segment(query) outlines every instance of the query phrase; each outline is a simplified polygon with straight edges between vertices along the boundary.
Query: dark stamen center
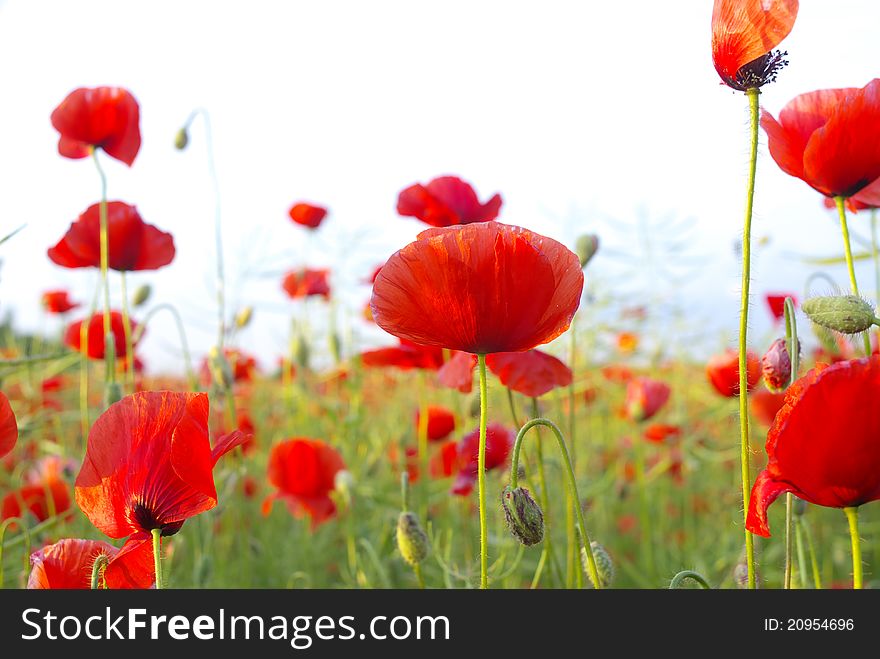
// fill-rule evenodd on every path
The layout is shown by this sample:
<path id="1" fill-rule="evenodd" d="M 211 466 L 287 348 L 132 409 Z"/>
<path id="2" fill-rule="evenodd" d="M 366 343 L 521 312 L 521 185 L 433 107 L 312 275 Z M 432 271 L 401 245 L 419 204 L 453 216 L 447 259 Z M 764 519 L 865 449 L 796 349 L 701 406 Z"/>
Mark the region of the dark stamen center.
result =
<path id="1" fill-rule="evenodd" d="M 760 87 L 771 82 L 775 82 L 779 71 L 789 63 L 785 57 L 789 54 L 785 51 L 777 51 L 769 52 L 744 65 L 737 71 L 735 80 L 729 81 L 729 86 L 742 91 Z"/>

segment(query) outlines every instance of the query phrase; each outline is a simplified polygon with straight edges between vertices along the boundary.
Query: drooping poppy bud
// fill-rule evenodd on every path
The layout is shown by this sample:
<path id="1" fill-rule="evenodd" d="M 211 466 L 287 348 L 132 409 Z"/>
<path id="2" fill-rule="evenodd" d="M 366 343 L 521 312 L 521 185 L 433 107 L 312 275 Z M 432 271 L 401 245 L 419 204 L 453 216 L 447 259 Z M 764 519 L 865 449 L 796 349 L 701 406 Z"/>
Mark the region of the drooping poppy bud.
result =
<path id="1" fill-rule="evenodd" d="M 136 289 L 132 297 L 131 302 L 134 307 L 140 307 L 148 301 L 152 292 L 151 286 L 148 284 L 143 284 Z"/>
<path id="2" fill-rule="evenodd" d="M 770 391 L 775 393 L 787 388 L 791 380 L 791 370 L 792 366 L 785 339 L 779 338 L 774 341 L 762 358 L 762 371 L 765 384 Z"/>
<path id="3" fill-rule="evenodd" d="M 397 526 L 397 540 L 398 548 L 405 562 L 412 566 L 416 566 L 427 557 L 429 546 L 427 535 L 420 525 L 417 515 L 412 512 L 406 511 L 400 513 Z"/>
<path id="4" fill-rule="evenodd" d="M 540 507 L 532 497 L 527 489 L 521 487 L 511 488 L 508 484 L 502 492 L 501 501 L 508 528 L 512 534 L 525 546 L 531 546 L 542 541 L 544 534 L 543 514 Z"/>
<path id="5" fill-rule="evenodd" d="M 180 151 L 184 150 L 187 146 L 189 141 L 188 131 L 185 126 L 180 128 L 176 134 L 174 140 L 174 145 L 176 149 Z"/>
<path id="6" fill-rule="evenodd" d="M 876 319 L 873 309 L 869 303 L 857 296 L 851 295 L 816 297 L 803 301 L 802 310 L 813 322 L 823 327 L 845 334 L 854 334 L 865 331 L 872 327 Z"/>
<path id="7" fill-rule="evenodd" d="M 253 306 L 248 305 L 236 314 L 234 321 L 237 329 L 243 329 L 249 325 L 253 316 Z"/>
<path id="8" fill-rule="evenodd" d="M 578 256 L 582 269 L 585 268 L 598 251 L 599 247 L 599 237 L 594 234 L 585 234 L 577 238 L 575 251 Z"/>
<path id="9" fill-rule="evenodd" d="M 609 588 L 613 582 L 615 574 L 615 568 L 612 560 L 606 549 L 595 540 L 590 543 L 591 550 L 596 563 L 597 573 L 601 583 L 598 587 L 594 582 L 589 570 L 586 571 L 588 577 L 595 588 L 601 587 L 603 589 Z M 583 559 L 583 564 L 587 566 L 586 552 L 582 549 Z"/>

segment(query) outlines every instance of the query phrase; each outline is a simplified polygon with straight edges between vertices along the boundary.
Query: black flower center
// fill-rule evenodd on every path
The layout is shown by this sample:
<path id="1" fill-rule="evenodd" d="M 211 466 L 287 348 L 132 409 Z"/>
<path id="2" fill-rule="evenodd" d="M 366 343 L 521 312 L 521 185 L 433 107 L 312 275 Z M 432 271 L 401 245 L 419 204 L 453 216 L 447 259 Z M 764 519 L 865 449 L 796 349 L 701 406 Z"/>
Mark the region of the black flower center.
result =
<path id="1" fill-rule="evenodd" d="M 733 88 L 742 91 L 761 87 L 768 83 L 775 82 L 779 71 L 789 63 L 785 57 L 789 54 L 785 51 L 776 51 L 769 52 L 742 66 L 737 72 L 734 80 L 728 80 L 728 85 Z"/>
<path id="2" fill-rule="evenodd" d="M 145 531 L 149 532 L 157 528 L 161 529 L 161 536 L 170 536 L 175 534 L 179 531 L 183 524 L 183 520 L 176 522 L 166 523 L 162 523 L 150 509 L 142 503 L 137 503 L 132 508 L 131 515 L 133 522 L 139 527 Z"/>

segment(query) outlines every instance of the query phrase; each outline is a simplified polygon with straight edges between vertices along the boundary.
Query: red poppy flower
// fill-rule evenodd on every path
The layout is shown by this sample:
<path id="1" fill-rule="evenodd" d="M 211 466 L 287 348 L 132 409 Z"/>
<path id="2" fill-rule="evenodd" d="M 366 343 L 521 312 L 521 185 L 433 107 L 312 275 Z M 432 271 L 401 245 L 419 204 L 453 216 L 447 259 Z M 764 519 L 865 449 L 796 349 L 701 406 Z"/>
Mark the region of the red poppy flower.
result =
<path id="1" fill-rule="evenodd" d="M 491 221 L 497 217 L 502 203 L 501 195 L 495 194 L 487 203 L 481 204 L 471 185 L 454 176 L 443 176 L 433 180 L 426 185 L 414 184 L 401 192 L 398 199 L 397 212 L 403 216 L 412 216 L 434 227 L 445 227 L 453 225 Z"/>
<path id="2" fill-rule="evenodd" d="M 728 348 L 724 353 L 712 357 L 707 364 L 707 377 L 720 395 L 728 397 L 736 397 L 739 393 L 739 382 L 738 351 Z M 762 372 L 760 358 L 750 349 L 747 353 L 747 390 L 751 391 L 760 380 Z"/>
<path id="3" fill-rule="evenodd" d="M 66 512 L 70 509 L 71 501 L 68 484 L 58 478 L 48 478 L 43 480 L 29 480 L 24 486 L 7 494 L 0 505 L 0 520 L 4 520 L 14 517 L 21 517 L 29 511 L 39 523 L 50 518 L 53 508 L 56 515 Z"/>
<path id="4" fill-rule="evenodd" d="M 768 434 L 766 446 L 768 465 L 758 476 L 753 486 L 746 525 L 755 535 L 770 536 L 766 509 L 781 493 L 790 492 L 808 502 L 827 507 L 854 507 L 880 498 L 880 407 L 876 404 L 880 391 L 880 357 L 872 357 L 816 367 L 791 386 Z"/>
<path id="5" fill-rule="evenodd" d="M 479 429 L 476 429 L 461 439 L 457 446 L 459 472 L 452 486 L 452 493 L 463 496 L 468 495 L 473 489 L 478 477 Z M 485 469 L 488 471 L 505 465 L 514 443 L 515 434 L 500 423 L 490 423 L 487 427 L 486 440 Z"/>
<path id="6" fill-rule="evenodd" d="M 669 399 L 671 392 L 669 385 L 664 382 L 645 377 L 640 377 L 629 381 L 627 387 L 625 405 L 626 415 L 630 420 L 638 422 L 649 419 L 657 413 Z"/>
<path id="7" fill-rule="evenodd" d="M 430 470 L 433 478 L 445 478 L 454 475 L 458 462 L 458 446 L 456 441 L 450 441 L 443 444 L 430 460 Z"/>
<path id="8" fill-rule="evenodd" d="M 487 356 L 487 366 L 500 380 L 503 385 L 526 396 L 536 398 L 558 387 L 568 386 L 572 381 L 572 370 L 557 358 L 542 351 L 533 349 L 523 352 L 496 353 Z"/>
<path id="9" fill-rule="evenodd" d="M 103 583 L 110 589 L 144 589 L 152 587 L 155 581 L 154 562 L 151 544 L 142 543 L 137 550 L 127 552 L 121 556 L 118 548 L 103 541 L 76 539 L 63 539 L 31 554 L 30 561 L 32 568 L 27 584 L 27 589 L 89 589 L 91 585 L 91 574 L 96 559 L 102 555 L 107 556 L 109 561 L 103 572 Z"/>
<path id="10" fill-rule="evenodd" d="M 451 411 L 446 408 L 438 406 L 427 406 L 427 439 L 431 441 L 436 441 L 443 440 L 455 430 L 455 416 Z M 415 426 L 418 432 L 420 432 L 421 426 L 421 410 L 417 410 L 415 417 Z"/>
<path id="11" fill-rule="evenodd" d="M 752 416 L 765 426 L 772 425 L 774 418 L 783 405 L 785 398 L 785 392 L 772 392 L 764 388 L 756 390 L 750 395 L 749 400 L 750 409 Z"/>
<path id="12" fill-rule="evenodd" d="M 312 296 L 322 296 L 326 301 L 330 296 L 330 289 L 328 281 L 329 269 L 310 269 L 306 268 L 289 272 L 283 279 L 282 286 L 290 298 L 295 299 L 304 298 Z"/>
<path id="13" fill-rule="evenodd" d="M 58 149 L 61 156 L 77 159 L 89 156 L 91 147 L 101 148 L 110 156 L 131 166 L 140 148 L 141 140 L 139 125 L 139 106 L 132 94 L 121 87 L 98 87 L 94 88 L 79 88 L 70 93 L 52 113 L 51 118 L 52 125 L 60 134 Z"/>
<path id="14" fill-rule="evenodd" d="M 420 343 L 478 354 L 523 351 L 552 340 L 567 330 L 580 301 L 584 278 L 577 256 L 560 243 L 527 230 L 494 222 L 425 230 L 417 240 L 394 254 L 381 270 L 374 285 L 371 303 L 376 323 L 391 334 Z"/>
<path id="15" fill-rule="evenodd" d="M 11 452 L 17 442 L 18 434 L 17 420 L 6 395 L 0 392 L 0 458 Z"/>
<path id="16" fill-rule="evenodd" d="M 438 382 L 445 387 L 456 389 L 462 393 L 470 393 L 473 386 L 473 371 L 477 364 L 477 356 L 466 352 L 454 351 L 450 359 L 445 362 L 439 369 L 437 373 Z"/>
<path id="17" fill-rule="evenodd" d="M 682 431 L 680 426 L 665 424 L 655 424 L 650 425 L 645 428 L 644 435 L 645 439 L 655 443 L 662 443 L 669 438 L 676 438 L 680 436 Z"/>
<path id="18" fill-rule="evenodd" d="M 144 222 L 135 207 L 120 201 L 110 201 L 107 205 L 108 243 L 108 264 L 110 269 L 125 271 L 155 270 L 171 263 L 175 255 L 175 248 L 172 235 Z M 63 238 L 53 247 L 48 250 L 48 257 L 55 263 L 66 268 L 100 267 L 100 202 L 90 206 L 70 226 Z"/>
<path id="19" fill-rule="evenodd" d="M 771 155 L 783 171 L 802 180 L 824 195 L 849 197 L 855 195 L 880 178 L 880 151 L 875 147 L 880 141 L 880 79 L 874 79 L 861 89 L 850 88 L 823 90 L 803 94 L 790 101 L 780 112 L 778 121 L 766 111 L 762 113 L 761 124 L 768 136 L 768 144 Z"/>
<path id="20" fill-rule="evenodd" d="M 777 72 L 786 62 L 782 59 L 785 54 L 770 52 L 791 32 L 798 10 L 798 0 L 715 0 L 712 18 L 712 55 L 715 68 L 724 83 L 736 90 L 745 91 L 751 88 L 757 88 L 775 80 Z"/>
<path id="21" fill-rule="evenodd" d="M 796 307 L 797 303 L 797 299 L 794 295 L 785 293 L 767 293 L 765 296 L 766 303 L 773 317 L 777 321 L 784 319 L 784 305 L 786 297 L 791 297 Z"/>
<path id="22" fill-rule="evenodd" d="M 86 351 L 88 357 L 92 359 L 103 359 L 105 355 L 105 344 L 103 328 L 104 313 L 96 313 L 88 320 Z M 121 313 L 117 311 L 111 311 L 111 331 L 113 335 L 116 354 L 117 358 L 124 359 L 127 355 L 124 325 Z M 78 352 L 82 352 L 81 336 L 84 320 L 80 320 L 70 324 L 65 331 L 64 338 L 65 345 Z M 133 336 L 138 325 L 131 320 L 131 329 Z"/>
<path id="23" fill-rule="evenodd" d="M 150 392 L 132 394 L 113 404 L 96 420 L 89 434 L 86 454 L 75 484 L 75 496 L 80 508 L 96 527 L 111 538 L 130 537 L 123 548 L 124 552 L 136 550 L 138 544 L 149 541 L 152 529 L 160 529 L 163 536 L 176 534 L 187 519 L 215 507 L 218 499 L 213 477 L 213 468 L 220 457 L 244 441 L 247 436 L 237 431 L 220 438 L 212 450 L 208 433 L 209 401 L 206 393 Z"/>
<path id="24" fill-rule="evenodd" d="M 292 438 L 273 446 L 269 457 L 268 474 L 269 482 L 279 490 L 263 502 L 263 514 L 268 515 L 275 499 L 281 499 L 286 503 L 292 515 L 299 518 L 306 514 L 310 516 L 312 529 L 334 516 L 336 512 L 335 504 L 329 495 L 334 490 L 336 473 L 346 468 L 342 458 L 336 450 L 321 440 L 304 438 Z"/>
<path id="25" fill-rule="evenodd" d="M 443 350 L 435 346 L 426 346 L 401 339 L 398 346 L 394 346 L 367 351 L 361 353 L 362 364 L 366 367 L 387 367 L 391 366 L 406 370 L 418 368 L 420 369 L 437 370 L 443 365 Z"/>
<path id="26" fill-rule="evenodd" d="M 54 290 L 48 291 L 42 294 L 41 301 L 43 306 L 47 312 L 55 314 L 63 314 L 81 305 L 72 301 L 69 296 L 69 292 L 65 290 Z"/>
<path id="27" fill-rule="evenodd" d="M 302 202 L 293 205 L 289 211 L 289 215 L 293 222 L 311 229 L 317 229 L 327 214 L 327 209 L 323 207 Z"/>

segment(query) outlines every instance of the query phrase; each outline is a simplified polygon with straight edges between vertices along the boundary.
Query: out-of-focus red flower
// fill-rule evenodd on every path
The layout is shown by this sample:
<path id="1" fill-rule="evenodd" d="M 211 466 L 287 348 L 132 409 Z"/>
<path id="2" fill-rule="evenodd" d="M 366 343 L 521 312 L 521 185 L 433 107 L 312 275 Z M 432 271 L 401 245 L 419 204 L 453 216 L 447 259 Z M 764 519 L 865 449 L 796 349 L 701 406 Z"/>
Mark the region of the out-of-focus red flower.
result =
<path id="1" fill-rule="evenodd" d="M 414 184 L 401 192 L 398 199 L 397 210 L 400 215 L 414 217 L 434 227 L 442 227 L 494 220 L 498 215 L 502 202 L 500 195 L 496 193 L 487 203 L 481 204 L 472 186 L 459 178 L 452 176 L 443 176 L 433 180 L 426 185 Z"/>
<path id="2" fill-rule="evenodd" d="M 29 511 L 38 522 L 46 521 L 51 515 L 54 508 L 56 516 L 70 510 L 71 502 L 68 484 L 58 478 L 50 478 L 42 481 L 30 480 L 23 486 L 5 495 L 0 506 L 0 520 L 4 520 L 14 517 L 21 517 Z"/>
<path id="3" fill-rule="evenodd" d="M 639 377 L 628 382 L 626 394 L 625 407 L 627 417 L 633 421 L 642 421 L 652 418 L 665 404 L 671 395 L 671 388 L 664 382 L 645 377 Z"/>
<path id="4" fill-rule="evenodd" d="M 85 352 L 90 359 L 101 359 L 105 358 L 104 321 L 104 314 L 99 312 L 94 314 L 88 321 L 86 347 Z M 124 359 L 127 355 L 127 349 L 122 314 L 117 311 L 110 311 L 110 325 L 114 340 L 115 351 L 117 359 Z M 70 324 L 65 331 L 64 338 L 65 345 L 78 352 L 84 352 L 81 341 L 82 329 L 84 320 L 79 320 Z M 136 335 L 137 323 L 131 320 L 131 327 L 132 335 Z"/>
<path id="5" fill-rule="evenodd" d="M 12 451 L 18 439 L 18 430 L 17 421 L 8 399 L 4 393 L 0 392 L 0 459 Z"/>
<path id="6" fill-rule="evenodd" d="M 456 495 L 464 496 L 469 495 L 478 479 L 479 428 L 462 437 L 457 446 L 457 459 L 459 471 L 451 490 Z M 487 425 L 486 443 L 485 466 L 486 471 L 502 467 L 506 464 L 515 439 L 514 433 L 500 423 L 491 423 Z"/>
<path id="7" fill-rule="evenodd" d="M 655 443 L 662 443 L 667 439 L 680 437 L 682 431 L 680 426 L 667 424 L 660 424 L 656 423 L 645 427 L 644 434 L 645 439 Z"/>
<path id="8" fill-rule="evenodd" d="M 323 207 L 303 202 L 295 203 L 290 209 L 289 212 L 290 219 L 295 223 L 310 229 L 317 229 L 325 218 L 327 214 L 327 209 Z"/>
<path id="9" fill-rule="evenodd" d="M 454 431 L 455 427 L 455 417 L 454 413 L 446 408 L 439 406 L 427 406 L 427 439 L 431 441 L 439 441 L 444 439 Z M 415 413 L 415 425 L 417 432 L 421 432 L 421 408 Z"/>
<path id="10" fill-rule="evenodd" d="M 391 334 L 415 342 L 478 354 L 527 350 L 552 340 L 567 330 L 580 302 L 584 276 L 577 256 L 560 243 L 527 230 L 494 222 L 485 222 L 423 231 L 417 240 L 394 254 L 380 271 L 373 288 L 371 304 L 376 323 Z"/>
<path id="11" fill-rule="evenodd" d="M 760 536 L 770 536 L 766 510 L 781 493 L 789 492 L 810 503 L 835 508 L 855 507 L 880 498 L 880 407 L 876 404 L 880 391 L 880 356 L 842 362 L 830 366 L 820 365 L 795 382 L 787 391 L 784 405 L 777 414 L 768 434 L 766 446 L 768 465 L 757 477 L 752 490 L 746 525 L 747 529 Z"/>
<path id="12" fill-rule="evenodd" d="M 286 503 L 291 514 L 297 517 L 310 515 L 312 529 L 336 515 L 336 506 L 329 495 L 334 490 L 336 473 L 346 468 L 342 458 L 335 449 L 321 440 L 305 438 L 291 438 L 273 446 L 269 457 L 268 474 L 269 481 L 278 490 L 263 501 L 263 515 L 268 515 L 275 500 L 280 499 Z"/>
<path id="13" fill-rule="evenodd" d="M 361 353 L 362 364 L 366 367 L 396 367 L 404 370 L 417 369 L 438 370 L 443 364 L 443 353 L 442 348 L 418 344 L 401 338 L 399 345 L 367 351 Z"/>
<path id="14" fill-rule="evenodd" d="M 175 255 L 175 248 L 172 235 L 144 222 L 135 207 L 121 201 L 109 201 L 107 205 L 108 237 L 108 264 L 110 269 L 121 271 L 155 270 L 171 263 Z M 100 202 L 90 206 L 70 226 L 67 232 L 57 244 L 48 250 L 50 260 L 65 268 L 100 267 Z"/>
<path id="15" fill-rule="evenodd" d="M 244 496 L 249 499 L 253 498 L 256 494 L 259 488 L 257 480 L 250 476 L 246 476 L 242 481 L 241 485 Z"/>
<path id="16" fill-rule="evenodd" d="M 601 367 L 601 372 L 603 376 L 607 381 L 620 384 L 629 382 L 634 376 L 633 371 L 628 367 L 621 365 L 612 364 Z"/>
<path id="17" fill-rule="evenodd" d="M 92 148 L 101 148 L 110 156 L 131 166 L 140 148 L 141 140 L 139 125 L 139 105 L 130 92 L 122 88 L 105 86 L 94 88 L 78 88 L 71 92 L 51 114 L 51 123 L 60 134 L 58 149 L 60 155 L 74 159 L 88 157 Z"/>
<path id="18" fill-rule="evenodd" d="M 540 350 L 534 349 L 523 352 L 511 352 L 491 354 L 487 356 L 487 366 L 500 380 L 503 385 L 526 396 L 536 398 L 558 387 L 568 386 L 572 381 L 572 370 L 557 358 Z"/>
<path id="19" fill-rule="evenodd" d="M 626 354 L 633 353 L 637 348 L 639 343 L 639 339 L 637 335 L 631 332 L 621 332 L 617 337 L 616 341 L 618 350 L 622 353 Z"/>
<path id="20" fill-rule="evenodd" d="M 327 301 L 330 297 L 330 289 L 328 279 L 329 269 L 313 269 L 305 268 L 289 272 L 283 279 L 282 286 L 289 297 L 293 299 L 307 298 L 313 296 L 321 296 Z"/>
<path id="21" fill-rule="evenodd" d="M 791 297 L 794 303 L 795 307 L 797 307 L 797 299 L 794 295 L 785 293 L 767 293 L 765 296 L 765 300 L 769 310 L 775 321 L 781 321 L 784 317 L 784 305 L 786 297 Z"/>
<path id="22" fill-rule="evenodd" d="M 452 355 L 439 369 L 437 373 L 437 379 L 440 384 L 446 387 L 456 389 L 462 393 L 470 393 L 473 386 L 473 371 L 477 364 L 477 356 L 466 352 L 454 351 Z"/>
<path id="23" fill-rule="evenodd" d="M 712 55 L 715 68 L 724 83 L 735 90 L 746 91 L 751 88 L 757 88 L 775 80 L 778 69 L 785 65 L 784 54 L 770 52 L 791 32 L 798 10 L 798 0 L 715 0 L 712 18 Z"/>
<path id="24" fill-rule="evenodd" d="M 770 426 L 785 400 L 785 391 L 775 393 L 764 388 L 760 388 L 751 393 L 749 397 L 749 403 L 752 416 L 765 426 Z"/>
<path id="25" fill-rule="evenodd" d="M 438 450 L 431 459 L 430 464 L 431 475 L 435 478 L 444 478 L 454 476 L 458 463 L 458 446 L 456 441 L 448 441 L 441 445 Z"/>
<path id="26" fill-rule="evenodd" d="M 736 397 L 739 393 L 739 382 L 738 351 L 728 348 L 724 353 L 712 357 L 707 364 L 707 376 L 710 382 L 719 394 L 728 397 Z M 759 357 L 750 349 L 747 353 L 747 388 L 750 392 L 761 379 L 761 365 Z"/>
<path id="27" fill-rule="evenodd" d="M 761 124 L 768 136 L 768 145 L 771 155 L 783 171 L 802 180 L 819 192 L 829 197 L 849 197 L 855 195 L 880 178 L 880 151 L 875 147 L 880 141 L 880 79 L 874 79 L 861 89 L 853 88 L 821 90 L 800 95 L 788 103 L 780 113 L 778 121 L 766 111 L 762 112 Z"/>
<path id="28" fill-rule="evenodd" d="M 32 567 L 27 584 L 27 589 L 89 589 L 91 585 L 91 575 L 95 561 L 102 554 L 110 559 L 103 571 L 103 581 L 108 589 L 144 589 L 152 587 L 155 581 L 154 562 L 151 544 L 143 543 L 138 548 L 120 556 L 120 549 L 103 541 L 76 539 L 63 539 L 31 554 L 30 561 Z"/>
<path id="29" fill-rule="evenodd" d="M 224 347 L 223 351 L 225 358 L 229 365 L 232 376 L 233 382 L 238 383 L 245 383 L 252 382 L 259 371 L 259 365 L 254 356 L 239 349 L 234 347 Z M 202 382 L 205 386 L 211 385 L 212 380 L 210 356 L 206 356 L 201 363 L 199 375 Z"/>
<path id="30" fill-rule="evenodd" d="M 376 278 L 381 269 L 385 265 L 383 263 L 376 266 L 370 276 L 363 280 L 364 283 L 371 284 L 375 283 Z"/>
<path id="31" fill-rule="evenodd" d="M 48 313 L 59 314 L 65 313 L 80 306 L 80 304 L 72 301 L 69 296 L 69 292 L 65 290 L 52 290 L 44 292 L 41 298 L 41 302 L 44 308 Z"/>

